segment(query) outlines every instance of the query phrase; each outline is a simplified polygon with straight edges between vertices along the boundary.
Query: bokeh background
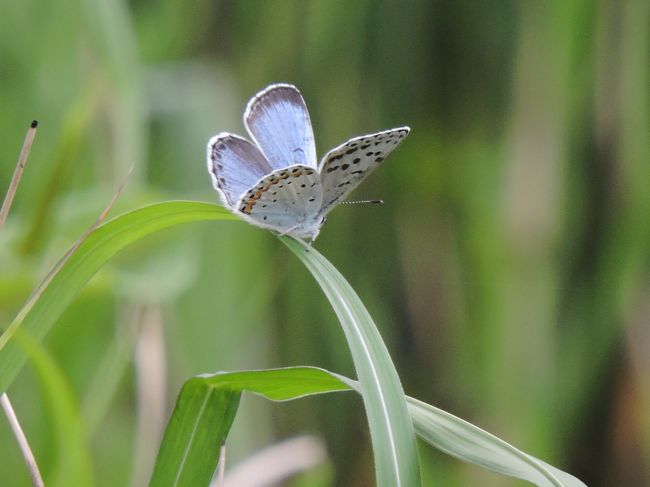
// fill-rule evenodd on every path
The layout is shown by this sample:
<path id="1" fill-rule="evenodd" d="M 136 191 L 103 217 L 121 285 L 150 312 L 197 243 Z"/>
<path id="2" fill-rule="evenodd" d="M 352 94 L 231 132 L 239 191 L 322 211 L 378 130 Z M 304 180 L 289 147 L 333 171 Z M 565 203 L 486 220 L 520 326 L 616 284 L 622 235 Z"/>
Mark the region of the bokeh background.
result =
<path id="1" fill-rule="evenodd" d="M 205 167 L 205 143 L 220 130 L 244 134 L 241 117 L 247 99 L 271 82 L 292 82 L 301 89 L 311 112 L 319 155 L 353 136 L 406 124 L 413 129 L 408 139 L 352 198 L 383 198 L 384 207 L 341 207 L 333 212 L 315 246 L 349 279 L 378 323 L 408 393 L 471 421 L 532 454 L 573 473 L 592 486 L 650 486 L 650 104 L 650 4 L 644 0 L 408 0 L 343 1 L 179 0 L 0 0 L 0 187 L 6 189 L 26 127 L 34 117 L 41 125 L 8 223 L 0 235 L 0 319 L 5 327 L 46 272 L 98 216 L 132 165 L 134 170 L 113 214 L 165 199 L 216 201 Z M 354 372 L 341 330 L 321 291 L 295 258 L 270 233 L 235 222 L 189 225 L 157 234 L 119 254 L 87 287 L 49 335 L 45 345 L 66 380 L 83 418 L 97 486 L 146 484 L 161 430 L 182 382 L 193 374 L 226 370 L 313 364 L 351 376 Z M 372 455 L 361 401 L 352 395 L 333 395 L 282 404 L 245 397 L 229 443 L 229 466 L 278 441 L 305 432 L 323 440 L 330 459 L 289 485 L 373 485 Z M 54 485 L 74 485 L 59 478 L 75 448 L 57 437 L 57 415 L 39 373 L 28 365 L 9 391 L 46 477 Z M 425 485 L 522 485 L 421 447 Z M 29 485 L 29 479 L 5 420 L 0 418 L 1 485 Z"/>

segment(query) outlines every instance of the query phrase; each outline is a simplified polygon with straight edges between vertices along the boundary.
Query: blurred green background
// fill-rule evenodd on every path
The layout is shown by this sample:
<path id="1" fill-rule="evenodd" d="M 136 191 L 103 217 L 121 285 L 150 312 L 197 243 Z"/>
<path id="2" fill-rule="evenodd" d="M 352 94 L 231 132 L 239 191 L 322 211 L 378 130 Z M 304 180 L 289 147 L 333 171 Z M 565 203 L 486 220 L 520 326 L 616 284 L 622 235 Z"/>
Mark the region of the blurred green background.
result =
<path id="1" fill-rule="evenodd" d="M 412 134 L 378 171 L 354 193 L 353 199 L 383 198 L 384 207 L 343 207 L 334 211 L 315 245 L 350 281 L 378 323 L 409 394 L 459 415 L 595 486 L 650 485 L 650 110 L 650 4 L 644 0 L 462 0 L 257 1 L 159 0 L 0 0 L 0 188 L 7 188 L 26 127 L 34 117 L 41 124 L 9 221 L 0 234 L 0 323 L 5 327 L 46 272 L 98 216 L 132 164 L 136 167 L 113 214 L 166 198 L 216 201 L 205 166 L 205 143 L 218 131 L 245 133 L 240 119 L 247 99 L 271 82 L 292 82 L 302 90 L 312 117 L 319 155 L 353 136 L 407 124 Z M 118 255 L 89 285 L 48 336 L 45 345 L 77 400 L 98 486 L 146 484 L 162 428 L 182 381 L 197 372 L 310 364 L 354 376 L 344 338 L 324 296 L 294 257 L 270 233 L 239 223 L 189 225 L 160 233 Z M 290 485 L 373 485 L 372 455 L 361 400 L 351 394 L 270 405 L 259 398 L 245 397 L 229 443 L 229 466 L 282 439 L 307 432 L 324 440 L 330 460 Z M 49 485 L 75 485 L 62 472 L 78 446 L 62 445 L 55 409 L 38 370 L 26 366 L 9 392 Z M 425 485 L 521 485 L 421 447 Z M 0 421 L 1 485 L 29 486 L 28 476 L 4 417 Z"/>

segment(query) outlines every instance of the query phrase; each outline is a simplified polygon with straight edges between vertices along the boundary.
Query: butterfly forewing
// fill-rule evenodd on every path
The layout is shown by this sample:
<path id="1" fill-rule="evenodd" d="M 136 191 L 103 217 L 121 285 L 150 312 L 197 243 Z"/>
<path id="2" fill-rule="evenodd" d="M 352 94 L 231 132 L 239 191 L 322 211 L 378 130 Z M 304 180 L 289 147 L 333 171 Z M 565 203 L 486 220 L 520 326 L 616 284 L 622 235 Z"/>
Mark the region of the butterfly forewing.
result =
<path id="1" fill-rule="evenodd" d="M 330 151 L 322 160 L 319 167 L 323 189 L 323 200 L 321 214 L 325 214 L 346 197 L 394 150 L 409 133 L 409 127 L 403 127 L 354 138 L 342 145 Z"/>
<path id="2" fill-rule="evenodd" d="M 273 170 L 280 169 L 296 164 L 300 164 L 316 168 L 316 155 L 314 139 L 310 118 L 304 101 L 299 91 L 294 86 L 286 84 L 277 84 L 270 86 L 252 99 L 249 103 L 244 115 L 244 122 L 249 132 L 268 160 Z"/>
<path id="3" fill-rule="evenodd" d="M 260 181 L 243 195 L 238 204 L 238 210 L 261 225 L 281 232 L 289 230 L 307 221 L 312 221 L 319 212 L 321 201 L 321 188 L 317 170 L 311 167 L 302 165 L 295 165 L 287 168 L 275 171 Z"/>
<path id="4" fill-rule="evenodd" d="M 270 165 L 258 148 L 250 142 L 240 137 L 225 132 L 212 138 L 208 145 L 208 167 L 215 189 L 219 190 L 226 200 L 227 205 L 232 207 L 245 191 L 266 175 L 271 172 Z"/>

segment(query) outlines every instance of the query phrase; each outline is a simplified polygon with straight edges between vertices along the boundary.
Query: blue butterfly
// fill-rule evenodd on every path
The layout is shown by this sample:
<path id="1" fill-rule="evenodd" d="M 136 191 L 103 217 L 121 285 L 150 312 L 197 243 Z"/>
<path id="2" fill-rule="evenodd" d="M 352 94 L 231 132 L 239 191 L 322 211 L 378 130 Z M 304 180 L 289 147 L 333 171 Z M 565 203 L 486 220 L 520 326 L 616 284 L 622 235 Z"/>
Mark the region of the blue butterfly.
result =
<path id="1" fill-rule="evenodd" d="M 229 133 L 221 133 L 211 138 L 207 147 L 207 165 L 213 184 L 225 206 L 234 213 L 257 226 L 313 242 L 318 235 L 328 213 L 348 196 L 404 139 L 411 130 L 406 126 L 353 138 L 328 152 L 321 162 L 317 163 L 314 137 L 310 119 L 304 99 L 296 87 L 288 84 L 272 84 L 250 100 L 244 114 L 244 123 L 253 142 Z"/>

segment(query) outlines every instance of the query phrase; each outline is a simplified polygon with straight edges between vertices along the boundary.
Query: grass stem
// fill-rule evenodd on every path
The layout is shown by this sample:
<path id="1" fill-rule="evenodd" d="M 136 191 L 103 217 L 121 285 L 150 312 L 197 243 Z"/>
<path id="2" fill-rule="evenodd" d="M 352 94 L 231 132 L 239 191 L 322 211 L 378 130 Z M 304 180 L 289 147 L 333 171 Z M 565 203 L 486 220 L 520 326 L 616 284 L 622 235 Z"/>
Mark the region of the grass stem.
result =
<path id="1" fill-rule="evenodd" d="M 6 220 L 21 178 L 32 144 L 34 140 L 38 124 L 37 120 L 33 120 L 30 125 L 27 131 L 11 181 L 1 208 L 0 209 L 0 228 L 2 228 Z"/>
<path id="2" fill-rule="evenodd" d="M 22 429 L 8 397 L 6 393 L 3 393 L 0 397 L 0 402 L 16 439 L 28 468 L 29 473 L 34 487 L 44 487 L 44 483 L 41 476 L 37 463 L 26 437 Z"/>
<path id="3" fill-rule="evenodd" d="M 7 394 L 3 392 L 0 398 L 0 403 L 7 418 L 24 458 L 28 468 L 32 482 L 35 487 L 40 487 L 44 486 L 43 481 L 34 456 L 26 437 L 21 427 Z M 15 195 L 22 176 L 31 147 L 35 137 L 38 122 L 34 119 L 31 123 L 26 134 L 12 178 L 0 211 L 0 229 L 4 226 Z"/>

